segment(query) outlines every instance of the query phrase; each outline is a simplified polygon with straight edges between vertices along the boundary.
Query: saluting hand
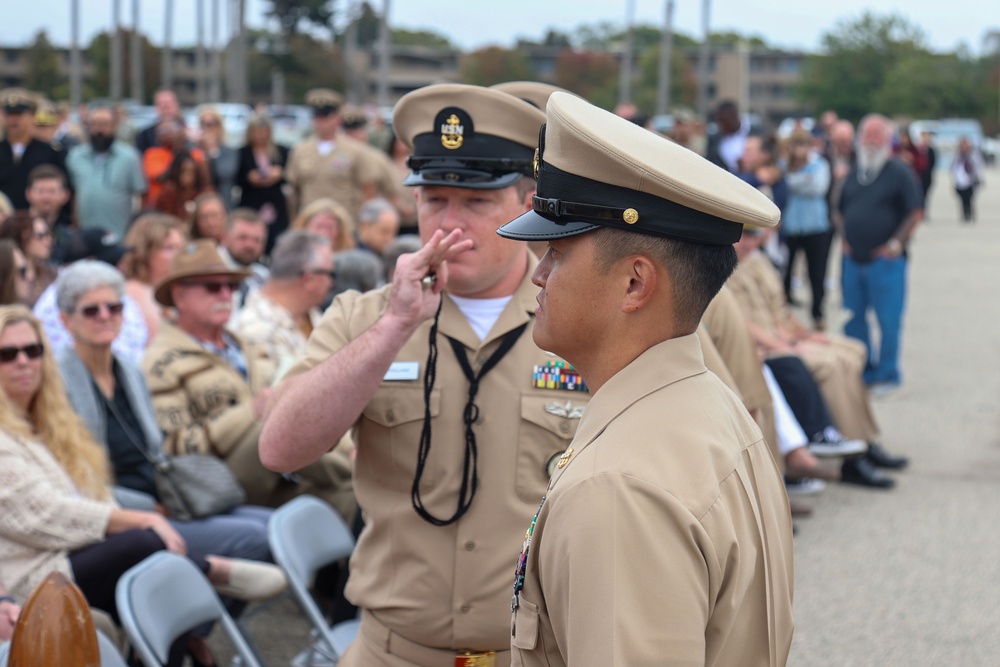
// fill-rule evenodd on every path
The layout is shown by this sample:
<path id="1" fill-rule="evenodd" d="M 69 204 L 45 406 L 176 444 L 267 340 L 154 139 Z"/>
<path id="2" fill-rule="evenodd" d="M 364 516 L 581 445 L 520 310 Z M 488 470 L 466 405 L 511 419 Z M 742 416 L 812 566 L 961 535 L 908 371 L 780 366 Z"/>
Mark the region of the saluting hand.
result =
<path id="1" fill-rule="evenodd" d="M 447 234 L 440 230 L 435 231 L 429 241 L 415 253 L 399 256 L 393 276 L 393 285 L 387 315 L 398 320 L 403 327 L 413 328 L 436 313 L 440 300 L 440 294 L 447 282 L 447 261 L 470 249 L 473 244 L 471 239 L 461 240 L 461 230 L 456 229 Z M 428 285 L 423 281 L 426 276 L 434 276 L 435 280 Z"/>

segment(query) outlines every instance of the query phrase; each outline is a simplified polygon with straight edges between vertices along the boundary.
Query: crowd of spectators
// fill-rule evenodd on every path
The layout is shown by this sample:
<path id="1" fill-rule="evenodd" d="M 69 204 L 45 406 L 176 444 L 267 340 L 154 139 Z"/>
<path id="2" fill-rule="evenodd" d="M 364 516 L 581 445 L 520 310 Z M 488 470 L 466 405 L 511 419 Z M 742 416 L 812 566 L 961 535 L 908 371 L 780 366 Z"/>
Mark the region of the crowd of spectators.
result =
<path id="1" fill-rule="evenodd" d="M 5 137 L 0 144 L 0 335 L 0 458 L 0 641 L 7 638 L 18 611 L 5 594 L 22 599 L 49 568 L 72 571 L 91 605 L 116 617 L 108 589 L 127 566 L 163 547 L 193 556 L 223 592 L 245 600 L 270 596 L 282 586 L 268 570 L 247 570 L 246 561 L 271 561 L 265 538 L 270 509 L 303 492 L 321 496 L 352 523 L 358 510 L 351 483 L 352 447 L 349 436 L 319 462 L 291 476 L 263 468 L 256 448 L 272 387 L 300 357 L 325 308 L 344 289 L 370 290 L 390 282 L 397 258 L 419 248 L 413 193 L 401 185 L 406 172 L 406 147 L 392 135 L 368 135 L 365 114 L 345 108 L 339 93 L 318 88 L 306 98 L 314 113 L 314 135 L 292 148 L 277 144 L 267 115 L 251 117 L 242 148 L 224 145 L 221 115 L 207 107 L 194 128 L 186 127 L 173 91 L 156 92 L 157 121 L 127 141 L 114 108 L 92 104 L 75 136 L 65 119 L 56 129 L 66 142 L 53 145 L 32 121 L 39 103 L 27 91 L 0 91 Z M 701 333 L 710 365 L 741 397 L 784 467 L 789 493 L 814 493 L 832 479 L 887 490 L 894 482 L 883 470 L 905 468 L 906 459 L 885 452 L 868 396 L 889 393 L 902 383 L 897 361 L 903 299 L 850 300 L 871 280 L 905 281 L 906 244 L 915 229 L 934 175 L 935 155 L 927 136 L 915 137 L 874 114 L 862 121 L 857 143 L 853 124 L 827 112 L 813 132 L 798 127 L 783 141 L 757 128 L 729 102 L 714 114 L 719 131 L 706 139 L 703 125 L 690 113 L 677 114 L 671 137 L 768 194 L 783 212 L 778 234 L 747 228 L 737 247 L 741 266 L 707 311 Z M 253 504 L 194 522 L 167 521 L 161 514 L 150 461 L 157 454 L 208 453 L 227 462 Z M 844 337 L 829 332 L 825 301 L 831 251 L 837 241 L 842 245 L 845 305 L 855 312 Z M 964 144 L 951 170 L 966 222 L 974 221 L 973 197 L 981 166 L 973 150 Z M 898 191 L 902 211 L 885 205 L 883 238 L 869 238 L 852 227 L 858 205 L 870 210 Z M 872 307 L 882 330 L 880 349 L 874 349 L 861 321 Z M 190 636 L 186 649 L 210 665 L 203 627 Z M 111 487 L 129 502 L 147 502 L 146 509 L 122 509 L 111 501 Z M 112 552 L 115 566 L 88 570 L 85 564 Z M 809 323 L 792 315 L 807 291 Z M 47 535 L 29 549 L 22 538 L 28 533 Z M 871 200 L 874 182 L 894 191 Z M 42 527 L 48 519 L 66 522 L 65 530 Z M 817 457 L 842 458 L 839 467 L 827 467 Z M 793 514 L 810 510 L 793 499 Z M 797 289 L 802 274 L 809 290 Z"/>

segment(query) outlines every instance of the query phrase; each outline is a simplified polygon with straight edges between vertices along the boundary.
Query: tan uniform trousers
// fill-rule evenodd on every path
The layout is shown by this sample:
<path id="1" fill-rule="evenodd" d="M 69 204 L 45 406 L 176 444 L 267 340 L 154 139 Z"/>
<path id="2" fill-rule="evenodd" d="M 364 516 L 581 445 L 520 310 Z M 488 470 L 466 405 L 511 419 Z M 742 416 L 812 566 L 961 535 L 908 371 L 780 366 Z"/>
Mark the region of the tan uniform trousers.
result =
<path id="1" fill-rule="evenodd" d="M 358 636 L 338 663 L 338 667 L 456 667 L 456 651 L 444 650 L 423 646 L 405 639 L 381 624 L 370 611 L 362 611 L 361 626 Z M 510 650 L 496 652 L 496 667 L 510 667 Z"/>
<path id="2" fill-rule="evenodd" d="M 862 379 L 867 352 L 863 344 L 855 340 L 839 336 L 831 336 L 829 344 L 807 342 L 802 345 L 802 359 L 817 383 L 838 429 L 848 438 L 871 442 L 878 439 L 879 431 L 869 407 L 868 393 Z"/>

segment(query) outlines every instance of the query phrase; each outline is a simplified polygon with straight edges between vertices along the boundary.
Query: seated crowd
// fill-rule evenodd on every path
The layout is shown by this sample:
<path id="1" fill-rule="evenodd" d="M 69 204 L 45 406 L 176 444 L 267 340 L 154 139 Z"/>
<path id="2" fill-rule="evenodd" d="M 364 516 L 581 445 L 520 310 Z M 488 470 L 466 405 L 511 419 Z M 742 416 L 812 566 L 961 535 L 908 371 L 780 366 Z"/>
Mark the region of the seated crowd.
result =
<path id="1" fill-rule="evenodd" d="M 339 291 L 367 291 L 390 282 L 397 257 L 420 248 L 419 238 L 405 233 L 414 220 L 412 195 L 401 187 L 394 140 L 383 153 L 358 140 L 358 162 L 370 161 L 356 180 L 307 199 L 295 151 L 273 143 L 269 119 L 255 116 L 239 151 L 221 144 L 219 115 L 208 110 L 199 118 L 200 133 L 188 133 L 170 91 L 157 93 L 158 122 L 132 144 L 115 137 L 120 128 L 108 107 L 93 106 L 85 121 L 89 140 L 70 151 L 63 171 L 52 165 L 37 166 L 26 176 L 28 208 L 0 215 L 0 506 L 0 641 L 9 639 L 22 602 L 49 571 L 61 571 L 78 584 L 90 606 L 117 619 L 113 591 L 121 574 L 153 552 L 164 549 L 187 555 L 209 576 L 234 616 L 250 601 L 273 597 L 286 587 L 266 541 L 271 510 L 301 494 L 320 496 L 352 524 L 359 513 L 351 482 L 353 457 L 349 435 L 319 461 L 293 474 L 278 474 L 261 465 L 257 447 L 272 388 L 304 354 L 309 335 Z M 853 339 L 828 332 L 824 304 L 828 258 L 834 236 L 830 207 L 853 156 L 853 126 L 842 120 L 811 134 L 798 129 L 785 144 L 750 131 L 739 145 L 707 146 L 730 169 L 771 196 L 784 213 L 779 235 L 748 228 L 736 246 L 740 266 L 707 310 L 699 331 L 707 363 L 737 394 L 758 423 L 786 477 L 794 516 L 811 512 L 793 494 L 818 492 L 829 479 L 887 490 L 895 483 L 883 470 L 905 468 L 907 460 L 885 452 L 865 382 L 867 348 Z M 156 481 L 155 463 L 163 455 L 206 454 L 223 460 L 246 493 L 246 503 L 220 514 L 186 521 L 167 515 Z M 214 663 L 205 640 L 212 627 L 199 627 L 175 646 L 172 665 L 190 654 L 200 664 Z M 805 254 L 811 323 L 797 318 L 796 255 Z M 96 161 L 117 178 L 101 184 L 90 177 Z M 679 122 L 674 139 L 685 144 L 689 128 Z M 819 458 L 840 458 L 838 467 L 827 467 Z"/>

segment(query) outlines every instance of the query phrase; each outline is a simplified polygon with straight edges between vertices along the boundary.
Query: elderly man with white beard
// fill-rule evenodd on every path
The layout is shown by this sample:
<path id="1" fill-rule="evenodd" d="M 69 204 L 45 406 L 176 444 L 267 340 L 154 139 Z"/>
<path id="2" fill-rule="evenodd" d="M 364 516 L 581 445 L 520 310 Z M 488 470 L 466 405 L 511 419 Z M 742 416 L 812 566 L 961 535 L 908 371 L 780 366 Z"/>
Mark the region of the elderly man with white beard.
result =
<path id="1" fill-rule="evenodd" d="M 907 245 L 923 215 L 920 187 L 912 170 L 892 156 L 891 145 L 893 126 L 886 117 L 871 113 L 862 119 L 859 128 L 859 143 L 856 164 L 844 182 L 835 222 L 843 238 L 842 290 L 844 307 L 853 312 L 844 329 L 845 334 L 862 342 L 867 346 L 869 356 L 864 378 L 875 396 L 886 395 L 899 388 L 902 378 L 899 367 L 900 336 L 906 291 Z M 878 350 L 872 348 L 867 316 L 870 308 L 876 316 L 881 341 Z"/>

